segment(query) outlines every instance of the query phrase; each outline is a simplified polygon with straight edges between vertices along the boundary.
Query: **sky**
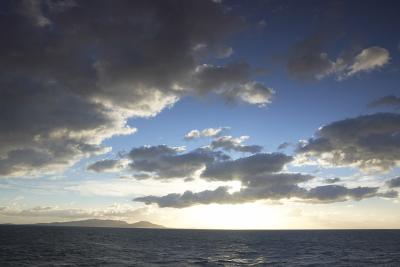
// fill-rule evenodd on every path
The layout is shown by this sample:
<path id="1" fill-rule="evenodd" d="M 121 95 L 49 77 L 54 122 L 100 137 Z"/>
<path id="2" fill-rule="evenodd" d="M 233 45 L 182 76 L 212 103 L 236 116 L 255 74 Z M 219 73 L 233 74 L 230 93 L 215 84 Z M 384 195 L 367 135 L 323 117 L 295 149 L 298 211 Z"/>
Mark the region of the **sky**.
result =
<path id="1" fill-rule="evenodd" d="M 0 3 L 0 190 L 0 223 L 31 223 L 93 219 L 108 219 L 132 222 L 144 220 L 174 228 L 250 229 L 299 229 L 400 228 L 400 22 L 398 1 L 278 1 L 270 0 L 238 1 L 218 0 L 152 1 L 5 0 Z"/>

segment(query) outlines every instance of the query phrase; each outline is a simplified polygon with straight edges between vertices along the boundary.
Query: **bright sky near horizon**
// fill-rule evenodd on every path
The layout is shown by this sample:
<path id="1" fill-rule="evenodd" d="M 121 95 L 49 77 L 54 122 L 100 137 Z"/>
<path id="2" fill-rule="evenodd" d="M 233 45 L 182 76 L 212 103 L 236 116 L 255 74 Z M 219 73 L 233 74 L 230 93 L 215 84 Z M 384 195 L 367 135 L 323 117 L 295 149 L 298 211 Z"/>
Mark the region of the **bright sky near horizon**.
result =
<path id="1" fill-rule="evenodd" d="M 398 1 L 260 1 L 152 1 L 5 0 L 0 5 L 0 223 L 29 223 L 78 220 L 91 218 L 123 220 L 130 222 L 145 220 L 170 227 L 250 229 L 400 228 L 400 22 Z"/>

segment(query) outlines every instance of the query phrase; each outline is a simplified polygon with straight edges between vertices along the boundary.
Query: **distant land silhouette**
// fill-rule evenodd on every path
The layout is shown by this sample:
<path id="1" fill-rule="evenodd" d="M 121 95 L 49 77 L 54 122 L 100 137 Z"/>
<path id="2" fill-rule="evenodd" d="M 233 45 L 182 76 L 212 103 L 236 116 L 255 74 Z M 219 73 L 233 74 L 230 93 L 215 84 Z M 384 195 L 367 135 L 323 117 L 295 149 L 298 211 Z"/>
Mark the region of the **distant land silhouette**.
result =
<path id="1" fill-rule="evenodd" d="M 151 223 L 152 222 L 145 221 L 141 221 L 134 223 L 131 224 L 124 221 L 116 220 L 107 220 L 93 219 L 89 219 L 87 220 L 73 221 L 63 222 L 41 223 L 36 224 L 34 225 L 43 226 L 58 226 L 81 227 L 100 227 L 123 228 L 167 228 L 163 226 Z"/>

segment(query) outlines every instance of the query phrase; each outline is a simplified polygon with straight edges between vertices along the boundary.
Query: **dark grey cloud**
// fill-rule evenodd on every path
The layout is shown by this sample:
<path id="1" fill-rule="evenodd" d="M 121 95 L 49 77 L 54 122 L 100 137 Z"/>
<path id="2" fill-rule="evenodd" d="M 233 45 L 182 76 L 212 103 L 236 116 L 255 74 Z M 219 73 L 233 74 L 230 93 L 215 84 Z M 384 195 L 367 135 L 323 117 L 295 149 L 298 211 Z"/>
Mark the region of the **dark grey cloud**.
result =
<path id="1" fill-rule="evenodd" d="M 205 168 L 199 177 L 211 181 L 231 181 L 235 180 L 241 182 L 241 187 L 239 191 L 229 193 L 229 187 L 222 186 L 214 190 L 207 190 L 199 192 L 186 191 L 182 194 L 174 193 L 168 194 L 164 196 L 146 196 L 135 198 L 134 201 L 143 202 L 146 204 L 150 204 L 154 203 L 161 207 L 166 207 L 183 208 L 195 205 L 216 203 L 221 204 L 233 204 L 251 202 L 262 200 L 275 200 L 290 199 L 303 202 L 312 203 L 328 203 L 352 200 L 360 200 L 366 198 L 375 197 L 396 198 L 399 194 L 395 191 L 379 192 L 379 187 L 360 187 L 350 188 L 340 185 L 324 185 L 308 188 L 305 184 L 316 177 L 306 174 L 282 172 L 285 165 L 293 160 L 293 157 L 280 153 L 261 153 L 246 157 L 235 159 L 211 160 L 208 162 L 204 163 Z M 332 183 L 340 181 L 339 177 L 334 179 L 326 180 Z M 157 166 L 153 162 L 153 166 Z"/>
<path id="2" fill-rule="evenodd" d="M 371 169 L 388 170 L 399 165 L 400 159 L 400 114 L 388 113 L 378 113 L 370 115 L 364 115 L 357 117 L 334 122 L 325 126 L 321 127 L 314 137 L 305 142 L 301 143 L 297 149 L 298 156 L 304 156 L 308 159 L 317 159 L 322 163 L 326 163 L 335 166 L 355 166 L 364 169 Z"/>
<path id="3" fill-rule="evenodd" d="M 203 178 L 210 179 L 232 180 L 236 177 L 263 172 L 275 172 L 281 170 L 285 164 L 291 161 L 292 157 L 280 153 L 272 154 L 256 154 L 250 158 L 242 158 L 237 160 L 233 160 L 226 154 L 220 150 L 241 152 L 258 153 L 263 147 L 256 145 L 243 145 L 242 142 L 248 138 L 246 135 L 239 138 L 234 138 L 230 136 L 224 136 L 222 137 L 217 137 L 209 146 L 196 149 L 186 152 L 184 147 L 170 147 L 165 145 L 149 146 L 145 146 L 134 148 L 128 153 L 120 156 L 125 160 L 129 160 L 128 168 L 135 172 L 134 177 L 137 179 L 158 178 L 157 179 L 182 178 L 188 181 L 193 178 L 194 174 L 199 171 Z M 108 160 L 103 160 L 90 164 L 87 169 L 98 172 L 114 170 L 122 167 L 121 159 L 112 159 Z M 200 133 L 203 135 L 217 136 L 222 128 L 217 129 L 211 128 L 207 128 Z"/>
<path id="4" fill-rule="evenodd" d="M 113 112 L 109 112 L 103 105 L 89 101 L 82 97 L 62 89 L 56 82 L 43 83 L 30 79 L 23 79 L 14 75 L 7 75 L 3 73 L 0 77 L 0 113 L 3 117 L 0 127 L 0 175 L 23 174 L 44 168 L 54 168 L 71 163 L 78 157 L 102 153 L 107 149 L 100 146 L 100 141 L 105 138 L 117 133 L 126 133 L 134 131 L 123 126 L 124 122 L 121 116 Z"/>
<path id="5" fill-rule="evenodd" d="M 153 196 L 148 196 L 136 198 L 134 201 L 141 202 L 148 204 L 157 203 L 159 207 L 166 207 L 183 208 L 191 206 L 198 204 L 225 203 L 229 203 L 232 199 L 227 187 L 219 187 L 214 190 L 207 190 L 197 193 L 190 191 L 186 191 L 182 194 L 177 194 L 175 193 L 166 195 L 161 197 Z"/>
<path id="6" fill-rule="evenodd" d="M 365 198 L 373 197 L 378 195 L 378 187 L 364 187 L 348 188 L 344 186 L 338 185 L 325 185 L 323 186 L 319 186 L 311 189 L 306 193 L 305 199 L 318 202 L 318 203 L 325 202 L 329 203 L 332 202 L 344 201 L 349 199 L 358 200 Z"/>
<path id="7" fill-rule="evenodd" d="M 98 161 L 88 165 L 87 170 L 90 170 L 96 172 L 100 172 L 115 171 L 122 168 L 122 166 L 120 160 L 109 159 L 105 159 L 105 160 Z"/>
<path id="8" fill-rule="evenodd" d="M 230 87 L 234 86 L 237 84 L 245 83 L 250 80 L 252 74 L 251 67 L 248 63 L 240 62 L 234 62 L 236 63 L 231 63 L 225 66 L 217 66 L 204 64 L 197 67 L 194 78 L 196 87 L 199 93 L 205 93 L 209 91 L 214 90 L 221 88 L 225 86 Z"/>
<path id="9" fill-rule="evenodd" d="M 306 182 L 314 179 L 314 176 L 306 174 L 296 173 L 258 173 L 260 174 L 244 176 L 241 180 L 242 184 L 246 187 L 251 187 L 255 188 L 260 187 L 268 187 L 276 189 L 282 186 L 293 185 L 297 185 L 297 184 Z"/>
<path id="10" fill-rule="evenodd" d="M 400 97 L 398 97 L 394 95 L 388 95 L 373 101 L 368 104 L 368 107 L 375 107 L 388 106 L 392 106 L 398 108 L 400 108 Z"/>
<path id="11" fill-rule="evenodd" d="M 129 117 L 144 117 L 153 116 L 186 95 L 218 94 L 227 99 L 262 105 L 269 103 L 272 90 L 259 83 L 253 81 L 253 69 L 245 62 L 236 62 L 220 66 L 203 65 L 203 59 L 220 55 L 225 48 L 225 56 L 229 55 L 226 42 L 232 34 L 242 27 L 243 19 L 232 15 L 223 5 L 212 1 L 105 1 L 35 1 L 4 1 L 0 23 L 0 115 L 0 176 L 29 175 L 33 172 L 55 171 L 72 164 L 83 157 L 104 153 L 107 149 L 102 146 L 102 141 L 114 135 L 131 133 L 135 130 L 127 128 L 126 122 Z M 23 152 L 24 158 L 15 157 Z"/>
<path id="12" fill-rule="evenodd" d="M 379 198 L 380 197 L 387 198 L 397 198 L 399 195 L 398 191 L 394 190 L 388 190 L 388 191 L 380 193 L 378 193 Z"/>
<path id="13" fill-rule="evenodd" d="M 280 144 L 277 148 L 278 150 L 282 150 L 287 148 L 292 144 L 289 142 L 284 142 Z"/>
<path id="14" fill-rule="evenodd" d="M 223 136 L 215 139 L 211 142 L 210 147 L 210 148 L 214 150 L 217 149 L 222 149 L 228 151 L 233 151 L 251 153 L 253 154 L 258 153 L 262 150 L 262 146 L 256 145 L 243 145 L 242 143 L 249 138 L 247 137 L 249 136 L 242 136 L 238 138 L 235 138 L 231 136 Z"/>
<path id="15" fill-rule="evenodd" d="M 389 51 L 384 48 L 376 46 L 362 49 L 356 52 L 352 51 L 345 51 L 340 56 L 335 59 L 331 59 L 329 55 L 325 52 L 323 52 L 322 37 L 317 35 L 305 40 L 297 45 L 292 53 L 287 66 L 289 73 L 296 78 L 304 80 L 311 80 L 315 79 L 319 80 L 328 76 L 334 75 L 339 81 L 362 72 L 369 72 L 373 70 L 381 68 L 389 62 L 390 58 Z"/>
<path id="16" fill-rule="evenodd" d="M 196 89 L 196 93 L 201 95 L 209 93 L 211 91 L 217 92 L 228 102 L 234 103 L 240 101 L 257 105 L 264 106 L 269 103 L 270 103 L 275 92 L 272 88 L 267 87 L 261 83 L 252 81 L 251 78 L 258 71 L 252 69 L 248 63 L 242 62 L 236 62 L 221 66 L 217 66 L 204 64 L 197 67 L 194 73 L 192 82 L 191 83 Z"/>
<path id="17" fill-rule="evenodd" d="M 341 181 L 341 179 L 337 177 L 333 178 L 329 178 L 325 179 L 325 183 L 332 184 L 337 183 Z"/>
<path id="18" fill-rule="evenodd" d="M 234 52 L 234 51 L 232 47 L 220 47 L 216 52 L 216 57 L 221 59 L 224 58 L 229 58 Z"/>
<path id="19" fill-rule="evenodd" d="M 249 177 L 254 175 L 266 173 L 273 173 L 278 172 L 282 170 L 285 164 L 289 163 L 293 158 L 284 154 L 278 153 L 273 153 L 269 154 L 265 153 L 261 153 L 250 156 L 233 160 L 217 161 L 208 163 L 204 171 L 201 176 L 202 177 L 209 180 L 218 180 L 222 181 L 235 180 L 241 180 L 245 177 Z"/>
<path id="20" fill-rule="evenodd" d="M 400 187 L 400 177 L 396 177 L 398 178 L 394 178 L 388 181 L 387 183 L 390 188 L 396 188 Z"/>
<path id="21" fill-rule="evenodd" d="M 397 198 L 399 197 L 399 193 L 395 190 L 389 190 L 385 191 L 377 192 L 376 195 L 378 197 L 385 198 L 389 199 L 387 198 Z"/>
<path id="22" fill-rule="evenodd" d="M 260 173 L 247 176 L 242 176 L 239 178 L 242 183 L 242 188 L 238 191 L 230 193 L 229 188 L 223 186 L 213 190 L 207 190 L 199 192 L 186 191 L 182 194 L 174 193 L 163 196 L 147 196 L 135 198 L 134 201 L 143 202 L 146 204 L 156 204 L 160 207 L 184 208 L 200 204 L 210 204 L 214 203 L 221 204 L 235 204 L 258 201 L 259 200 L 276 200 L 289 199 L 309 203 L 329 203 L 353 200 L 358 201 L 367 198 L 375 197 L 394 198 L 398 198 L 398 193 L 394 191 L 379 192 L 379 187 L 360 187 L 350 188 L 340 185 L 325 185 L 307 188 L 300 185 L 314 179 L 314 176 L 297 173 Z"/>
<path id="23" fill-rule="evenodd" d="M 183 208 L 201 204 L 209 204 L 213 203 L 222 204 L 236 204 L 249 202 L 253 202 L 259 200 L 272 200 L 293 199 L 298 201 L 317 204 L 339 202 L 351 200 L 359 201 L 366 198 L 377 197 L 395 198 L 398 197 L 397 192 L 378 193 L 378 187 L 364 187 L 348 188 L 343 186 L 335 185 L 318 186 L 308 190 L 291 183 L 279 183 L 279 188 L 275 185 L 269 186 L 246 187 L 237 192 L 229 193 L 227 187 L 219 187 L 214 190 L 209 190 L 198 192 L 187 191 L 182 194 L 178 194 L 174 193 L 163 196 L 148 196 L 135 198 L 134 201 L 141 202 L 148 204 L 156 204 L 161 207 Z"/>
<path id="24" fill-rule="evenodd" d="M 390 58 L 388 50 L 378 46 L 364 47 L 357 43 L 351 30 L 346 22 L 346 18 L 353 15 L 348 12 L 349 10 L 343 2 L 337 1 L 328 1 L 323 3 L 317 8 L 318 12 L 313 14 L 313 18 L 316 26 L 313 32 L 295 44 L 288 53 L 287 70 L 292 77 L 302 80 L 319 80 L 329 76 L 336 77 L 337 80 L 341 80 L 363 72 L 369 72 L 381 68 L 389 62 Z M 338 52 L 335 46 L 338 42 L 347 42 L 348 36 L 352 36 L 350 44 L 345 44 L 346 48 Z"/>
<path id="25" fill-rule="evenodd" d="M 341 51 L 333 53 L 334 45 L 340 42 L 347 41 L 346 38 L 350 32 L 344 18 L 350 15 L 344 3 L 337 1 L 324 2 L 318 9 L 318 13 L 315 16 L 316 27 L 313 32 L 302 40 L 296 43 L 289 52 L 289 57 L 287 63 L 287 69 L 290 75 L 297 79 L 306 80 L 319 80 L 329 76 L 333 76 L 340 80 L 344 79 L 362 72 L 368 72 L 382 67 L 388 63 L 390 58 L 388 50 L 379 46 L 363 47 L 356 43 L 354 38 L 350 44 L 346 44 L 347 47 Z"/>
<path id="26" fill-rule="evenodd" d="M 243 177 L 243 185 L 240 191 L 229 193 L 229 187 L 219 187 L 214 190 L 207 190 L 196 193 L 190 191 L 186 191 L 182 194 L 178 194 L 174 193 L 159 197 L 157 196 L 148 196 L 136 198 L 133 200 L 147 204 L 157 203 L 160 207 L 167 207 L 182 208 L 200 204 L 209 204 L 213 203 L 224 204 L 238 204 L 240 203 L 251 202 L 262 199 L 278 200 L 279 199 L 288 198 L 299 195 L 304 194 L 305 190 L 297 186 L 298 183 L 307 181 L 313 178 L 312 176 L 305 175 L 294 173 L 284 173 L 282 174 L 268 174 L 245 177 Z"/>
<path id="27" fill-rule="evenodd" d="M 279 173 L 284 167 L 284 165 L 292 161 L 293 157 L 280 153 L 258 153 L 251 156 L 236 159 L 232 159 L 226 154 L 221 151 L 212 149 L 210 146 L 196 149 L 187 152 L 183 147 L 171 147 L 164 145 L 156 146 L 145 146 L 134 148 L 124 156 L 123 160 L 127 160 L 129 169 L 134 172 L 133 178 L 138 179 L 149 179 L 147 178 L 162 179 L 181 178 L 188 182 L 198 175 L 202 179 L 213 181 L 229 181 L 236 180 L 246 184 L 254 183 L 261 178 L 258 177 L 269 175 L 269 180 L 274 175 L 281 178 L 283 182 L 286 178 L 286 174 L 292 177 L 292 174 Z M 106 171 L 111 168 L 114 169 L 116 165 L 120 164 L 118 160 L 101 160 L 90 165 L 89 169 L 97 171 Z M 237 148 L 233 150 L 239 151 Z"/>
<path id="28" fill-rule="evenodd" d="M 128 157 L 131 161 L 129 165 L 133 171 L 150 173 L 154 174 L 154 178 L 162 179 L 175 178 L 189 178 L 197 171 L 201 170 L 205 165 L 216 161 L 225 160 L 229 158 L 228 156 L 222 153 L 200 148 L 186 153 L 181 153 L 179 148 L 173 148 L 163 145 L 159 145 L 157 146 L 148 146 L 136 148 L 133 149 L 129 152 Z"/>
<path id="29" fill-rule="evenodd" d="M 289 56 L 287 67 L 289 73 L 296 78 L 304 80 L 316 79 L 320 78 L 324 76 L 332 70 L 334 66 L 334 62 L 331 61 L 326 53 L 327 52 L 323 52 L 327 42 L 328 37 L 326 32 L 319 32 L 297 43 L 292 50 Z"/>

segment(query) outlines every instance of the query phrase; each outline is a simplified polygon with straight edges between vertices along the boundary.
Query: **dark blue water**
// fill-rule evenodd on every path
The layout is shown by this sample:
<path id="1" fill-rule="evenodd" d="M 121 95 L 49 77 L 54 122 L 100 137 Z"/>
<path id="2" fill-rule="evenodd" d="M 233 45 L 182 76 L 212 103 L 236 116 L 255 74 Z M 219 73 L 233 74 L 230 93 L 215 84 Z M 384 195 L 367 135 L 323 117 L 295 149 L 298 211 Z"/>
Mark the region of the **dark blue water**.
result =
<path id="1" fill-rule="evenodd" d="M 0 266 L 186 266 L 400 266 L 400 230 L 289 231 L 224 231 L 202 230 L 169 230 L 56 227 L 22 226 L 0 226 Z"/>

